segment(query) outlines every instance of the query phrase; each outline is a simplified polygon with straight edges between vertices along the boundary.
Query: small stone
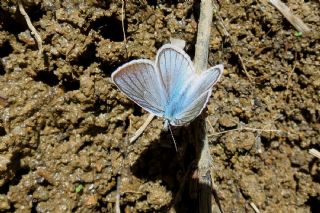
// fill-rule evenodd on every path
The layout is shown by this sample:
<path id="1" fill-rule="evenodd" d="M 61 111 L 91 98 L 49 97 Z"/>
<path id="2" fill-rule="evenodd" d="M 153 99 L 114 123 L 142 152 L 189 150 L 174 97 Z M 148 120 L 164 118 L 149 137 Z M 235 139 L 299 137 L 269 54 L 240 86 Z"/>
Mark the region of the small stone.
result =
<path id="1" fill-rule="evenodd" d="M 93 206 L 97 204 L 98 203 L 98 199 L 96 195 L 87 195 L 86 197 L 85 195 L 84 201 L 84 205 L 87 206 Z"/>
<path id="2" fill-rule="evenodd" d="M 2 171 L 2 172 L 7 170 L 7 165 L 11 162 L 10 160 L 11 156 L 0 156 L 0 171 Z"/>
<path id="3" fill-rule="evenodd" d="M 314 87 L 315 87 L 319 88 L 320 86 L 320 78 L 316 78 L 312 83 Z"/>
<path id="4" fill-rule="evenodd" d="M 2 211 L 4 212 L 5 210 L 9 210 L 10 208 L 10 204 L 8 199 L 7 196 L 3 195 L 0 195 L 0 209 L 1 213 Z"/>
<path id="5" fill-rule="evenodd" d="M 223 115 L 219 120 L 219 124 L 224 127 L 235 127 L 237 126 L 237 122 L 232 119 L 233 118 L 227 115 Z"/>

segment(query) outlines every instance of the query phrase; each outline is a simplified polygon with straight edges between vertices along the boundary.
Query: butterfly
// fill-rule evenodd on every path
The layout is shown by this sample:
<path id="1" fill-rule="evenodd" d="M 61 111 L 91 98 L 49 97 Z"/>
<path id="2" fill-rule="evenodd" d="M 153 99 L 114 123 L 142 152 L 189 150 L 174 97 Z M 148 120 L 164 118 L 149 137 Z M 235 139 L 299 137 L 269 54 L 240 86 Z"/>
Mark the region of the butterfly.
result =
<path id="1" fill-rule="evenodd" d="M 189 55 L 179 48 L 171 44 L 165 44 L 158 50 L 155 62 L 145 59 L 133 60 L 121 66 L 113 72 L 111 77 L 114 84 L 134 102 L 147 111 L 157 116 L 165 119 L 171 126 L 181 126 L 187 124 L 200 115 L 206 105 L 211 94 L 213 85 L 218 81 L 222 74 L 224 65 L 220 64 L 212 67 L 205 71 L 197 74 Z"/>

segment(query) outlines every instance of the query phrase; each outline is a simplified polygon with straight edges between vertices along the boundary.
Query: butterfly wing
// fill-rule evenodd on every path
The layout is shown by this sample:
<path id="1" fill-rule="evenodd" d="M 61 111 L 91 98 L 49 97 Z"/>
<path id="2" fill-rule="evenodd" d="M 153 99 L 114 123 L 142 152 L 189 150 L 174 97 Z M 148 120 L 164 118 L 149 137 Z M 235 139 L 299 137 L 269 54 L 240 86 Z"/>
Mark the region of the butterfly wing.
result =
<path id="1" fill-rule="evenodd" d="M 180 106 L 180 111 L 175 112 L 174 118 L 171 122 L 172 125 L 179 126 L 187 123 L 199 116 L 202 111 L 205 107 L 208 101 L 212 91 L 212 87 L 220 78 L 223 71 L 223 65 L 217 65 L 207 70 L 199 75 L 196 74 L 189 80 L 185 89 L 182 93 L 181 99 L 179 100 Z"/>
<path id="2" fill-rule="evenodd" d="M 159 50 L 157 54 L 156 61 L 156 66 L 160 72 L 161 78 L 165 89 L 168 96 L 168 103 L 180 95 L 179 93 L 181 89 L 185 86 L 185 82 L 195 73 L 194 69 L 193 64 L 189 56 L 181 49 L 171 44 L 167 44 L 162 46 Z"/>
<path id="3" fill-rule="evenodd" d="M 153 62 L 149 60 L 143 59 L 135 60 L 125 64 L 117 69 L 111 76 L 112 80 L 122 92 L 123 92 L 132 100 L 147 111 L 160 117 L 162 117 L 164 112 L 164 108 L 166 101 L 166 95 L 159 71 L 155 67 Z"/>

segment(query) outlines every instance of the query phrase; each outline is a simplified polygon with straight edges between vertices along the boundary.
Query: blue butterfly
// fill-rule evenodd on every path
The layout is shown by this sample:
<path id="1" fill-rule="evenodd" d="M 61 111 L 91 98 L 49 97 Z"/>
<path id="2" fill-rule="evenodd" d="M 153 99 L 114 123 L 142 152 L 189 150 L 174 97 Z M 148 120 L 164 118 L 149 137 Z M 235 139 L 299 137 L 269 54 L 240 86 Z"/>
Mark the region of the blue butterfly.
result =
<path id="1" fill-rule="evenodd" d="M 218 81 L 222 74 L 224 65 L 220 64 L 210 68 L 200 74 L 196 73 L 194 66 L 190 58 L 182 49 L 170 44 L 165 44 L 158 50 L 155 62 L 145 59 L 134 60 L 127 63 L 118 68 L 111 76 L 112 80 L 122 92 L 123 92 L 133 101 L 147 111 L 159 117 L 162 117 L 173 126 L 180 126 L 188 123 L 197 117 L 205 107 L 211 94 L 213 85 Z"/>

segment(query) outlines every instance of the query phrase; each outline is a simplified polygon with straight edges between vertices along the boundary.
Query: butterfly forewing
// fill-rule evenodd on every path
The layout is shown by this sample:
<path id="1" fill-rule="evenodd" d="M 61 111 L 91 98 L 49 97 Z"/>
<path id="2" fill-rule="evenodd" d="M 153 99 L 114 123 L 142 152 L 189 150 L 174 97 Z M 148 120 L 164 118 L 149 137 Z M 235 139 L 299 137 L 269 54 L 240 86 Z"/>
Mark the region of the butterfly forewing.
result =
<path id="1" fill-rule="evenodd" d="M 112 78 L 113 82 L 117 85 L 120 90 L 125 93 L 128 97 L 147 111 L 156 115 L 162 118 L 164 111 L 164 107 L 166 103 L 166 97 L 163 85 L 159 73 L 156 69 L 152 61 L 141 59 L 139 60 L 134 60 L 120 67 L 112 74 Z"/>
<path id="2" fill-rule="evenodd" d="M 183 88 L 186 81 L 194 72 L 193 64 L 189 56 L 182 50 L 172 45 L 165 45 L 161 48 L 160 48 L 157 54 L 156 65 L 160 72 L 161 77 L 167 94 L 168 94 L 168 102 L 169 102 L 176 97 L 180 95 L 179 93 L 182 87 Z"/>

